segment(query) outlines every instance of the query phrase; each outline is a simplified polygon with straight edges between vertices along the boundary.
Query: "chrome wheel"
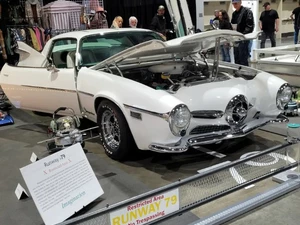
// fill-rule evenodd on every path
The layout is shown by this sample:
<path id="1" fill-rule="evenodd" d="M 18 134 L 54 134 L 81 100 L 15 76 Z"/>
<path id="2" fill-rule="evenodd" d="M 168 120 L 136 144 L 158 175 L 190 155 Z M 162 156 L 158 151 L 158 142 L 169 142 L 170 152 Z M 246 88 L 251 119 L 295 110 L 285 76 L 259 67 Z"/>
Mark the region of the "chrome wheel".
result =
<path id="1" fill-rule="evenodd" d="M 103 137 L 107 145 L 111 148 L 115 150 L 119 148 L 120 144 L 120 128 L 119 123 L 112 111 L 106 110 L 107 111 L 103 112 L 101 120 L 101 127 L 103 135 Z"/>

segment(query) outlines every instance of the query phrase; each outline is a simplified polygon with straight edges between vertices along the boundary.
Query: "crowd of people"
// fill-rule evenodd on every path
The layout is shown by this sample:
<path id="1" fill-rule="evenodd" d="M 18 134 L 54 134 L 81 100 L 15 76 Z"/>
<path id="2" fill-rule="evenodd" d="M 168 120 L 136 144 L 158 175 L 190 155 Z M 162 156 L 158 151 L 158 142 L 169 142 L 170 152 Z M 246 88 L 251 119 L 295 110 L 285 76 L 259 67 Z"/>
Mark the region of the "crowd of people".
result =
<path id="1" fill-rule="evenodd" d="M 234 9 L 231 19 L 226 10 L 215 10 L 215 18 L 211 20 L 211 23 L 218 20 L 218 29 L 224 29 L 235 30 L 243 34 L 248 34 L 254 32 L 255 25 L 253 13 L 250 8 L 244 7 L 242 4 L 242 0 L 232 0 L 232 4 Z M 265 43 L 267 39 L 270 39 L 272 47 L 276 47 L 276 34 L 279 30 L 279 16 L 276 10 L 272 9 L 270 2 L 265 2 L 263 5 L 264 9 L 259 18 L 259 27 L 262 32 L 260 40 L 260 47 L 265 49 Z M 249 66 L 249 58 L 251 55 L 252 41 L 248 40 L 244 40 L 234 46 L 234 60 L 235 64 L 241 64 L 239 65 Z M 162 5 L 158 7 L 157 13 L 153 18 L 150 27 L 150 29 L 159 33 L 166 40 L 166 28 L 165 9 Z M 294 43 L 297 44 L 300 27 L 300 0 L 299 1 L 299 6 L 294 9 L 290 17 L 294 20 Z M 231 62 L 230 49 L 231 47 L 229 43 L 226 43 L 221 46 L 221 50 L 223 61 Z M 121 28 L 123 23 L 123 18 L 120 16 L 116 16 L 112 23 L 111 28 Z M 138 23 L 138 19 L 132 15 L 129 19 L 129 26 L 136 29 Z"/>
<path id="2" fill-rule="evenodd" d="M 165 13 L 165 7 L 161 5 L 158 8 L 157 13 L 153 18 L 150 25 L 150 29 L 157 32 L 159 34 L 166 40 L 166 20 L 164 15 Z M 120 16 L 116 16 L 118 17 L 115 17 L 112 23 L 111 28 L 122 28 L 123 24 L 123 18 Z M 135 16 L 131 16 L 129 19 L 129 26 L 132 28 L 136 28 L 138 24 L 138 20 Z"/>
<path id="3" fill-rule="evenodd" d="M 242 6 L 241 0 L 232 0 L 232 4 L 235 10 L 233 12 L 231 20 L 226 10 L 215 10 L 214 14 L 215 18 L 211 22 L 218 20 L 219 24 L 219 29 L 225 29 L 236 30 L 244 34 L 252 33 L 254 29 L 254 18 L 251 9 Z M 260 48 L 265 48 L 265 43 L 267 39 L 270 39 L 272 47 L 276 47 L 276 34 L 279 30 L 279 16 L 277 11 L 271 8 L 270 2 L 266 2 L 263 4 L 264 10 L 260 15 L 259 20 L 259 27 L 262 32 L 260 40 Z M 236 64 L 248 66 L 248 59 L 251 55 L 250 54 L 252 46 L 252 41 L 241 41 L 238 46 L 234 47 L 234 60 Z M 300 2 L 299 0 L 298 5 L 293 11 L 290 17 L 294 22 L 294 43 L 297 44 L 298 43 L 298 39 L 300 27 Z M 223 60 L 227 62 L 231 62 L 230 53 L 230 44 L 224 44 L 221 49 Z M 263 54 L 259 55 L 263 57 Z"/>

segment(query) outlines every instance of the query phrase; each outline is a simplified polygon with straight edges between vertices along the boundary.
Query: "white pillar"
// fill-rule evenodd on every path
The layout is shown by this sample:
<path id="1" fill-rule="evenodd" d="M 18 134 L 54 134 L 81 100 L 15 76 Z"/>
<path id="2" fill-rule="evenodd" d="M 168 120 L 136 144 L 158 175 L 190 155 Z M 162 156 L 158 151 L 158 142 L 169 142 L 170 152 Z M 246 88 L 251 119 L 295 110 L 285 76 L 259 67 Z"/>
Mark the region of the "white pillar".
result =
<path id="1" fill-rule="evenodd" d="M 204 31 L 204 0 L 195 0 L 196 4 L 196 29 L 201 29 L 199 30 Z"/>

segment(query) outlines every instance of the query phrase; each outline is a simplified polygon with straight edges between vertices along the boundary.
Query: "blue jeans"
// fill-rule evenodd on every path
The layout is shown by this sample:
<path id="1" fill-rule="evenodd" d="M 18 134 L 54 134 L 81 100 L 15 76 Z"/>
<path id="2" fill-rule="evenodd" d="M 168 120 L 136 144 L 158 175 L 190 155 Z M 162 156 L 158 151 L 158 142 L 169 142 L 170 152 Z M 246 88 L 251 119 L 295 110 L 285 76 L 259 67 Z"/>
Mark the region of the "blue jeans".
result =
<path id="1" fill-rule="evenodd" d="M 238 42 L 238 47 L 234 47 L 234 54 L 235 64 L 237 64 L 245 66 L 249 66 L 248 60 L 249 58 L 249 41 L 242 41 Z"/>
<path id="2" fill-rule="evenodd" d="M 221 48 L 222 55 L 223 59 L 223 61 L 227 62 L 231 62 L 230 53 L 230 47 L 225 45 L 222 45 Z"/>
<path id="3" fill-rule="evenodd" d="M 294 24 L 294 44 L 297 44 L 298 43 L 299 29 L 298 25 Z"/>
<path id="4" fill-rule="evenodd" d="M 253 42 L 253 40 L 249 40 L 249 47 L 248 45 L 249 56 L 251 59 L 251 53 Z"/>

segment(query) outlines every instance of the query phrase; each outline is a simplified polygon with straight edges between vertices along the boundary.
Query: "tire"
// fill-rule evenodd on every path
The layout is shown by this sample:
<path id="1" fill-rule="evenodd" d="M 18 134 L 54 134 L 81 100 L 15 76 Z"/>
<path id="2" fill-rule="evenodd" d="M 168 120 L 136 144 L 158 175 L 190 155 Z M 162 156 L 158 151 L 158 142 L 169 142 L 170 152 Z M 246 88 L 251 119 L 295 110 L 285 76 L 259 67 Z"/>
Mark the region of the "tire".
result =
<path id="1" fill-rule="evenodd" d="M 135 144 L 130 130 L 126 120 L 123 114 L 119 108 L 113 103 L 107 100 L 103 100 L 99 105 L 97 111 L 97 123 L 99 127 L 99 133 L 102 144 L 106 154 L 111 158 L 115 160 L 121 161 L 127 159 L 131 150 L 135 149 Z M 109 125 L 105 126 L 105 123 L 109 123 Z M 108 138 L 113 141 L 108 142 Z"/>

